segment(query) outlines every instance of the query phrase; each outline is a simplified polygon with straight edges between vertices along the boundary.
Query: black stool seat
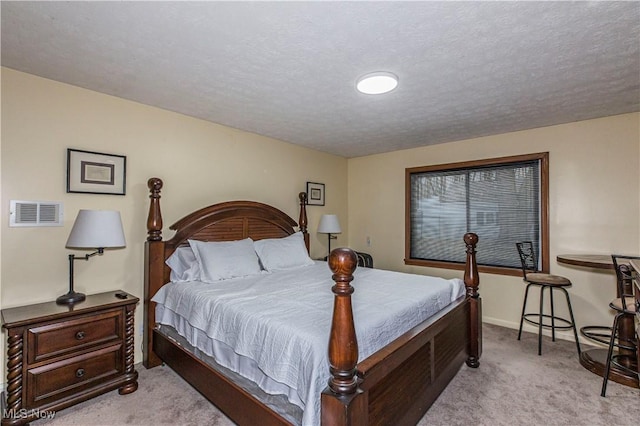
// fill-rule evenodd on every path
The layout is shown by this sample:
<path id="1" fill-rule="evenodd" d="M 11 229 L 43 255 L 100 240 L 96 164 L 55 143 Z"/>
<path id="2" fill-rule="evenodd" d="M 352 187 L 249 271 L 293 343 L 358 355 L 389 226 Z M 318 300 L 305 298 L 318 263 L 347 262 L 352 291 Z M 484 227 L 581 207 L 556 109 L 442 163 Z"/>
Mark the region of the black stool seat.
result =
<path id="1" fill-rule="evenodd" d="M 520 341 L 524 321 L 534 325 L 538 326 L 538 355 L 541 355 L 542 339 L 542 328 L 551 328 L 552 341 L 555 341 L 555 329 L 572 329 L 574 333 L 578 354 L 579 356 L 581 352 L 576 326 L 569 295 L 566 289 L 572 285 L 571 281 L 565 277 L 541 272 L 538 271 L 538 266 L 532 242 L 528 241 L 516 243 L 522 266 L 523 276 L 523 280 L 527 283 L 521 316 L 518 337 Z M 570 318 L 568 319 L 555 315 L 555 310 L 553 296 L 554 290 L 563 292 L 567 302 Z M 535 312 L 526 313 L 528 294 L 531 286 L 540 286 L 540 299 L 539 310 Z M 547 288 L 549 292 L 551 313 L 546 315 L 544 312 L 544 293 Z"/>

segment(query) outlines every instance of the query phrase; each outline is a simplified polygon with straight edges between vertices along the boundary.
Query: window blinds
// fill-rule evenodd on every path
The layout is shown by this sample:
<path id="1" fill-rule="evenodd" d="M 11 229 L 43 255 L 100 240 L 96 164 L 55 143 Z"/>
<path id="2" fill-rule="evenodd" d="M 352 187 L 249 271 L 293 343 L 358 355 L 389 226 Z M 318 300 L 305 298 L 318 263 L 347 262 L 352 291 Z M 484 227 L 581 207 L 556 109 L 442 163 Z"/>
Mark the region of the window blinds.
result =
<path id="1" fill-rule="evenodd" d="M 412 173 L 410 177 L 411 192 L 410 205 L 411 234 L 410 249 L 410 258 L 465 263 L 462 235 L 467 232 L 477 233 L 480 241 L 477 258 L 479 265 L 520 268 L 520 262 L 515 245 L 517 241 L 532 241 L 536 251 L 536 257 L 540 260 L 540 159 L 520 162 L 460 169 Z"/>

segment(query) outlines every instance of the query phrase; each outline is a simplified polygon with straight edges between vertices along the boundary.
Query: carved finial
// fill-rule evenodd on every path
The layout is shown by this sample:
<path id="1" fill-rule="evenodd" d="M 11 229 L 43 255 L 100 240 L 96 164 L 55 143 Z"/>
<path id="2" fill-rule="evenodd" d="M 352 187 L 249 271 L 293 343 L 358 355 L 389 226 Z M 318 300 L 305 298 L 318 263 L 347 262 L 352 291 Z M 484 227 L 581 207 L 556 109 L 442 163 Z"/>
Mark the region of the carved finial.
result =
<path id="1" fill-rule="evenodd" d="M 163 186 L 163 182 L 160 178 L 154 177 L 153 177 L 148 180 L 148 187 L 151 193 L 150 197 L 154 197 L 155 196 L 159 197 L 160 190 L 161 190 Z"/>
<path id="2" fill-rule="evenodd" d="M 467 246 L 467 250 L 471 249 L 475 250 L 475 248 L 477 244 L 479 239 L 476 233 L 466 233 L 463 238 Z"/>
<path id="3" fill-rule="evenodd" d="M 334 274 L 332 278 L 336 283 L 336 284 L 345 282 L 348 283 L 353 280 L 353 274 L 357 266 L 357 255 L 353 250 L 346 248 L 337 248 L 331 251 L 328 261 L 330 269 Z"/>

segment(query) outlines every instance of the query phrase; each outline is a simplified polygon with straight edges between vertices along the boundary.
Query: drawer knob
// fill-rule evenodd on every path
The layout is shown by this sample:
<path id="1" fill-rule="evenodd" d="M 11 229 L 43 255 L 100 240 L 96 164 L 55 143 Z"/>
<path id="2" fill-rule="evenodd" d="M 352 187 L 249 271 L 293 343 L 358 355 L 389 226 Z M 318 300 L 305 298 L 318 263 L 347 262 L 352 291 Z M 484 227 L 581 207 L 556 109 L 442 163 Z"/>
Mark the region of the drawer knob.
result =
<path id="1" fill-rule="evenodd" d="M 79 331 L 75 334 L 75 338 L 78 340 L 80 340 L 84 339 L 85 335 L 85 332 L 83 331 Z"/>
<path id="2" fill-rule="evenodd" d="M 85 370 L 83 368 L 79 368 L 75 373 L 76 377 L 79 378 L 83 377 L 85 373 Z"/>

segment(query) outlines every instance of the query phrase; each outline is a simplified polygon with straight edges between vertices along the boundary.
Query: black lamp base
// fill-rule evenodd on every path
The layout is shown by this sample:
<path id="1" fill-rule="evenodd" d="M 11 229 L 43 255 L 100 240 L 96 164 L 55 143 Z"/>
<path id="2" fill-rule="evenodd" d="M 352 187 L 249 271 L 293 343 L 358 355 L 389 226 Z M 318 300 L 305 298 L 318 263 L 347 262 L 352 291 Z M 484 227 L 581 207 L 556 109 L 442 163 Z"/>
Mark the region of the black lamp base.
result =
<path id="1" fill-rule="evenodd" d="M 60 305 L 71 305 L 85 300 L 86 297 L 85 294 L 73 291 L 70 292 L 61 296 L 56 299 L 56 303 Z"/>

